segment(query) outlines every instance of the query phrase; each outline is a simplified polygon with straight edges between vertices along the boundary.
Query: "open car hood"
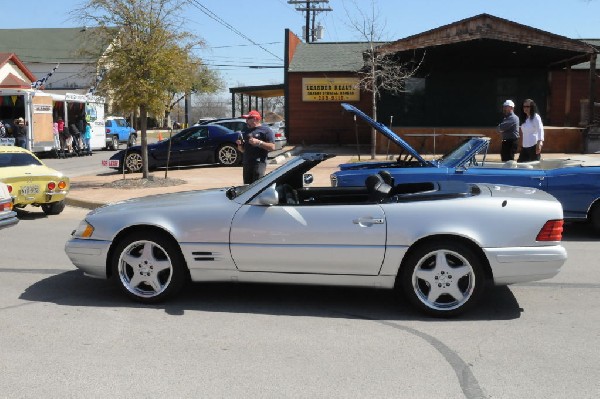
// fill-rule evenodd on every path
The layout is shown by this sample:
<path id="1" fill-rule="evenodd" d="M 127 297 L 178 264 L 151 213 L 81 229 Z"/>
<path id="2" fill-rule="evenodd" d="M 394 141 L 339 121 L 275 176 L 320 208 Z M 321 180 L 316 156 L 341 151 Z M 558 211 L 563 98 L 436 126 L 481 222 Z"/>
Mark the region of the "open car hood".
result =
<path id="1" fill-rule="evenodd" d="M 430 163 L 424 159 L 418 154 L 416 150 L 411 147 L 407 142 L 402 139 L 395 133 L 383 124 L 375 121 L 370 117 L 355 107 L 351 105 L 346 103 L 342 103 L 341 106 L 347 111 L 359 117 L 369 124 L 379 132 L 402 148 L 407 152 L 414 158 L 420 162 L 424 164 Z"/>

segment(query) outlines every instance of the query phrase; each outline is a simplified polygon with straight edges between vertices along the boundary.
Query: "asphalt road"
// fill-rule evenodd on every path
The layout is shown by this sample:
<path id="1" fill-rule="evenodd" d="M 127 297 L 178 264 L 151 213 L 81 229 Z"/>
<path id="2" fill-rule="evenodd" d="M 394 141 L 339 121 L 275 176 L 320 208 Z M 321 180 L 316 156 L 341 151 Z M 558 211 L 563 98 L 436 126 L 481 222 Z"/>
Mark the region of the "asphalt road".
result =
<path id="1" fill-rule="evenodd" d="M 12 398 L 129 397 L 165 397 L 372 398 L 596 398 L 600 393 L 600 334 L 600 281 L 597 257 L 598 238 L 581 225 L 568 226 L 564 243 L 570 253 L 567 264 L 557 277 L 542 282 L 490 289 L 481 305 L 464 317 L 445 321 L 424 317 L 388 291 L 360 289 L 224 284 L 190 284 L 181 296 L 159 306 L 141 306 L 126 299 L 108 282 L 85 277 L 71 265 L 63 251 L 64 243 L 87 211 L 69 206 L 60 216 L 48 217 L 34 209 L 21 214 L 21 222 L 12 229 L 0 231 L 0 397 Z"/>

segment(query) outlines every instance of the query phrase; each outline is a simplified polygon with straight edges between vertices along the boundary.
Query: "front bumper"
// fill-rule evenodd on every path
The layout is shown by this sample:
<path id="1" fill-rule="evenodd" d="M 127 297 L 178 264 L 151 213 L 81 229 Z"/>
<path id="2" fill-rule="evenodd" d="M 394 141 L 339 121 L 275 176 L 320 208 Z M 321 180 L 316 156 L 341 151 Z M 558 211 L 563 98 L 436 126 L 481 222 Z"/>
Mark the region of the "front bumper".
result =
<path id="1" fill-rule="evenodd" d="M 106 279 L 108 277 L 106 262 L 111 243 L 110 241 L 91 240 L 87 239 L 71 238 L 65 245 L 65 252 L 73 264 L 84 272 L 88 276 Z"/>
<path id="2" fill-rule="evenodd" d="M 493 280 L 496 285 L 503 285 L 536 281 L 554 277 L 558 272 L 567 259 L 567 252 L 565 248 L 560 245 L 552 246 L 530 247 L 500 248 L 483 248 L 490 264 L 493 275 Z"/>

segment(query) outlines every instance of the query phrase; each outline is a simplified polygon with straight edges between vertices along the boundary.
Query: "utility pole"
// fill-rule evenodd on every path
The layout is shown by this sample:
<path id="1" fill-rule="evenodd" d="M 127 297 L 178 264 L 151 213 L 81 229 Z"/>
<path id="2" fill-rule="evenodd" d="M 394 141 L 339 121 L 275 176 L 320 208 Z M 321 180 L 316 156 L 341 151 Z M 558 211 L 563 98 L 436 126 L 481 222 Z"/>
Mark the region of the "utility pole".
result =
<path id="1" fill-rule="evenodd" d="M 332 8 L 328 6 L 329 0 L 288 0 L 288 4 L 296 5 L 295 9 L 306 13 L 305 29 L 304 31 L 306 44 L 316 41 L 317 37 L 316 36 L 317 30 L 314 25 L 316 13 L 332 11 Z M 311 21 L 311 16 L 312 18 L 312 24 Z"/>

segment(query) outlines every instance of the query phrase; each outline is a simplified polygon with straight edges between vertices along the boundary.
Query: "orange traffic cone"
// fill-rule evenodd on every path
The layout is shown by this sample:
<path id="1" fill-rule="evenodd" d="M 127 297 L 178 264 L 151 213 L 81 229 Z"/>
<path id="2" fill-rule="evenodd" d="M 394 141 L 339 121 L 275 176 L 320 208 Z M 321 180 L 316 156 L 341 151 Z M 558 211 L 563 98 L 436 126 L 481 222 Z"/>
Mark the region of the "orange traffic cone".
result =
<path id="1" fill-rule="evenodd" d="M 158 141 L 162 141 L 163 139 L 162 134 L 159 130 L 158 137 Z"/>

